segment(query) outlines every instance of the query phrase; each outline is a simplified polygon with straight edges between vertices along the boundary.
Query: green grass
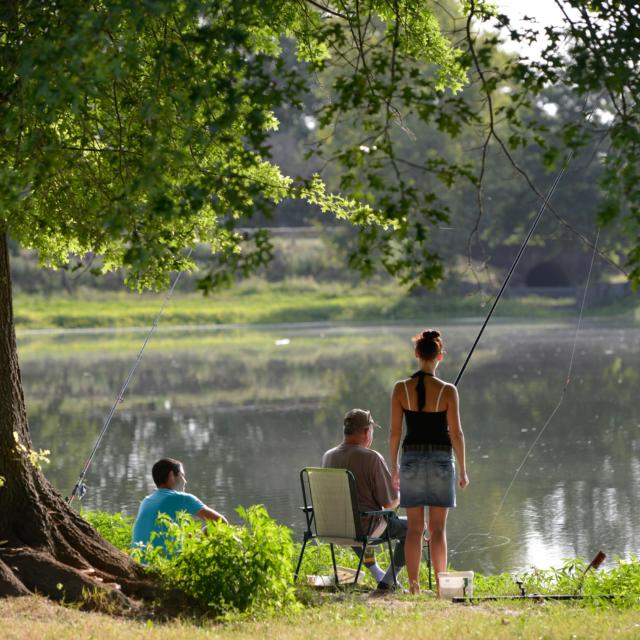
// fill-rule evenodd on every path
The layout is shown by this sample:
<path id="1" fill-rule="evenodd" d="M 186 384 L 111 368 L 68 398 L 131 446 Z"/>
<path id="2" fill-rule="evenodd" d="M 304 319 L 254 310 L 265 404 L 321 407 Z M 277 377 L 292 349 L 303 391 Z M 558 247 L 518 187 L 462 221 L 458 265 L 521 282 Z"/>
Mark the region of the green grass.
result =
<path id="1" fill-rule="evenodd" d="M 0 600 L 0 618 L 4 640 L 75 640 L 79 638 L 99 638 L 103 640 L 130 638 L 149 640 L 202 639 L 254 640 L 258 638 L 276 638 L 280 640 L 307 640 L 315 638 L 329 638 L 337 640 L 388 640 L 392 638 L 417 640 L 460 639 L 503 640 L 517 638 L 524 640 L 553 639 L 637 639 L 640 635 L 640 610 L 593 609 L 554 603 L 535 604 L 530 603 L 487 604 L 471 606 L 456 605 L 426 597 L 393 596 L 377 597 L 366 594 L 315 597 L 324 601 L 321 606 L 308 606 L 302 612 L 216 624 L 179 620 L 164 624 L 143 619 L 123 619 L 97 613 L 87 613 L 53 604 L 43 598 L 35 597 Z"/>
<path id="2" fill-rule="evenodd" d="M 296 281 L 283 286 L 256 286 L 249 283 L 207 298 L 199 294 L 176 294 L 167 306 L 162 318 L 163 325 L 174 325 L 272 323 L 362 319 L 379 307 L 381 291 L 353 290 L 345 286 L 314 287 L 312 282 Z M 93 291 L 77 297 L 61 296 L 46 297 L 17 295 L 13 304 L 17 329 L 119 327 L 149 326 L 156 316 L 164 298 L 162 294 L 107 293 L 98 296 Z M 396 292 L 385 305 L 391 304 L 400 297 Z M 384 291 L 384 297 L 389 298 L 390 292 Z M 386 305 L 381 311 L 384 315 L 387 311 Z"/>
<path id="3" fill-rule="evenodd" d="M 319 284 L 311 279 L 293 279 L 274 284 L 256 280 L 243 282 L 235 288 L 207 297 L 197 294 L 176 294 L 166 307 L 161 321 L 163 326 L 227 324 L 268 324 L 322 321 L 355 322 L 407 321 L 427 316 L 431 319 L 485 315 L 491 300 L 486 296 L 475 294 L 453 298 L 437 294 L 413 297 L 394 284 L 365 284 L 354 287 L 346 284 Z M 14 301 L 14 314 L 18 331 L 40 329 L 68 329 L 142 327 L 150 326 L 162 305 L 164 294 L 145 294 L 102 292 L 86 290 L 74 296 L 60 295 L 51 296 L 16 294 Z M 554 319 L 566 316 L 571 301 L 531 296 L 517 299 L 506 298 L 501 302 L 500 315 L 506 317 Z"/>
<path id="4" fill-rule="evenodd" d="M 618 318 L 630 320 L 636 323 L 640 322 L 640 301 L 637 295 L 631 296 L 612 302 L 605 306 L 598 308 L 598 315 L 602 317 L 611 318 Z"/>

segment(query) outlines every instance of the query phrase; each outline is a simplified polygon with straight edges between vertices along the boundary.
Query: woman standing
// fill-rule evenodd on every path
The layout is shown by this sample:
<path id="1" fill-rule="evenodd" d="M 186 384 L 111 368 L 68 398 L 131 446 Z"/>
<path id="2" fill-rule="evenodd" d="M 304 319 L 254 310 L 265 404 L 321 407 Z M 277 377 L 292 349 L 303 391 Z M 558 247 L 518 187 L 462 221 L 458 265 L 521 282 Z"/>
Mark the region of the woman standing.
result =
<path id="1" fill-rule="evenodd" d="M 444 353 L 441 335 L 437 330 L 426 330 L 412 339 L 420 369 L 409 378 L 395 383 L 392 396 L 390 442 L 391 470 L 394 481 L 400 487 L 400 506 L 407 509 L 408 531 L 405 544 L 406 563 L 411 593 L 420 593 L 419 570 L 425 521 L 425 506 L 429 507 L 428 521 L 432 560 L 436 577 L 447 568 L 446 522 L 448 509 L 456 505 L 454 452 L 458 463 L 458 484 L 463 489 L 469 484 L 465 464 L 465 443 L 459 415 L 459 401 L 456 387 L 437 378 L 436 371 Z M 398 455 L 402 433 L 403 414 L 406 422 L 406 434 L 403 442 L 401 464 L 398 468 Z"/>

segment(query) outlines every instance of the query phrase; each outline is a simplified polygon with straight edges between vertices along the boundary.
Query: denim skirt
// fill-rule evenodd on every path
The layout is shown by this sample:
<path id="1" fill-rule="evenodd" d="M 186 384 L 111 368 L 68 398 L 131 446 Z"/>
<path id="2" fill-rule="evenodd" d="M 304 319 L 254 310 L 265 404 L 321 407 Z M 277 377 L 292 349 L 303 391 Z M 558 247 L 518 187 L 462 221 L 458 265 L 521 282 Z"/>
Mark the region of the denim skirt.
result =
<path id="1" fill-rule="evenodd" d="M 431 450 L 429 451 L 403 451 L 400 466 L 400 506 L 406 508 L 421 506 L 456 507 L 456 502 L 455 488 L 456 480 L 455 466 L 452 452 L 443 450 Z"/>

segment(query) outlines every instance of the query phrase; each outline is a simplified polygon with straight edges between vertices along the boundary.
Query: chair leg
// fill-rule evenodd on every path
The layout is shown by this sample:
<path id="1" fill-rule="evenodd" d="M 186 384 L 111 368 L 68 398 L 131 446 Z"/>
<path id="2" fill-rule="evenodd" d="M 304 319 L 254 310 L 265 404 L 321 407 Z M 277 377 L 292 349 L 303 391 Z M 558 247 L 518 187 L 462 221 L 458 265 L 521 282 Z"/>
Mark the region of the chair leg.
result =
<path id="1" fill-rule="evenodd" d="M 358 565 L 356 573 L 353 584 L 356 585 L 358 580 L 361 569 L 364 559 L 366 551 L 367 546 L 367 542 L 363 543 L 362 552 L 360 556 Z"/>
<path id="2" fill-rule="evenodd" d="M 308 541 L 308 538 L 305 536 L 301 550 L 301 552 L 299 558 L 294 575 L 294 583 L 296 582 L 298 577 L 303 557 L 304 552 Z"/>
<path id="3" fill-rule="evenodd" d="M 334 572 L 335 582 L 337 588 L 339 585 L 339 580 L 337 571 L 337 567 L 335 558 L 334 545 L 330 544 L 331 553 Z"/>
<path id="4" fill-rule="evenodd" d="M 397 577 L 394 562 L 394 556 L 393 552 L 391 539 L 387 531 L 387 540 L 389 551 L 390 563 L 392 571 L 393 582 L 394 586 L 398 585 L 397 581 Z"/>

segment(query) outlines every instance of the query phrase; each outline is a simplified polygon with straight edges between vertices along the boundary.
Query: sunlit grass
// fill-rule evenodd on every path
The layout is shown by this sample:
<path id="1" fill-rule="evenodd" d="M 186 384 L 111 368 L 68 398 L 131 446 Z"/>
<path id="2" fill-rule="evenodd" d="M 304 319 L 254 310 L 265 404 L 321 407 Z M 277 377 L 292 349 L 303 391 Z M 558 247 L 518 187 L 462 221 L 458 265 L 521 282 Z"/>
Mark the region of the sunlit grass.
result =
<path id="1" fill-rule="evenodd" d="M 480 317 L 488 312 L 492 297 L 478 293 L 455 297 L 438 294 L 412 295 L 392 283 L 359 285 L 319 283 L 312 279 L 298 278 L 275 283 L 249 279 L 234 288 L 206 297 L 199 294 L 177 293 L 166 307 L 161 320 L 162 326 L 224 325 L 233 324 L 270 324 L 316 322 L 360 322 L 407 321 L 420 318 Z M 17 294 L 14 301 L 14 313 L 18 331 L 35 330 L 147 327 L 152 324 L 164 300 L 164 294 L 116 292 L 98 292 L 94 290 L 85 290 L 75 296 L 59 295 L 49 296 Z M 571 300 L 529 296 L 518 298 L 506 298 L 500 302 L 500 315 L 504 317 L 559 318 L 571 313 Z"/>
<path id="2" fill-rule="evenodd" d="M 317 606 L 309 606 L 299 613 L 218 624 L 180 620 L 164 623 L 143 619 L 128 620 L 97 613 L 85 613 L 72 608 L 65 608 L 38 597 L 0 600 L 0 619 L 3 623 L 3 637 L 7 640 L 30 640 L 34 638 L 54 638 L 58 640 L 75 640 L 79 638 L 99 638 L 103 640 L 119 640 L 123 638 L 142 638 L 150 640 L 173 640 L 177 638 L 203 639 L 254 640 L 258 638 L 276 638 L 280 640 L 307 640 L 311 638 L 329 638 L 337 640 L 387 640 L 391 638 L 410 638 L 414 640 L 450 639 L 489 639 L 504 640 L 518 637 L 524 640 L 581 638 L 591 640 L 617 638 L 630 640 L 637 638 L 640 631 L 640 610 L 598 610 L 557 603 L 516 603 L 468 606 L 456 605 L 426 597 L 393 596 L 381 598 L 362 593 L 343 596 L 317 596 Z"/>
<path id="3" fill-rule="evenodd" d="M 249 355 L 263 360 L 274 357 L 274 351 L 280 351 L 290 362 L 303 361 L 309 358 L 309 349 L 316 351 L 321 348 L 325 357 L 333 356 L 340 357 L 346 350 L 355 350 L 369 346 L 372 337 L 365 331 L 358 331 L 354 326 L 354 331 L 339 334 L 325 333 L 322 328 L 312 332 L 305 330 L 298 331 L 293 327 L 284 326 L 280 329 L 266 328 L 262 330 L 255 328 L 218 330 L 214 327 L 203 327 L 200 331 L 187 327 L 172 327 L 162 326 L 155 334 L 148 347 L 148 354 L 175 351 L 186 353 L 192 351 L 201 354 L 234 354 L 241 348 L 245 358 Z M 22 332 L 18 334 L 20 358 L 52 356 L 67 357 L 96 354 L 111 357 L 129 357 L 141 346 L 149 327 L 138 330 L 129 329 L 115 332 L 107 330 L 89 334 L 77 333 L 59 334 Z M 277 340 L 290 340 L 277 346 Z M 386 343 L 380 348 L 387 349 Z"/>
<path id="4" fill-rule="evenodd" d="M 365 319 L 371 314 L 386 316 L 393 305 L 403 294 L 394 287 L 383 287 L 354 289 L 346 285 L 319 285 L 311 280 L 292 280 L 282 284 L 268 285 L 264 283 L 249 281 L 233 289 L 207 297 L 197 294 L 176 294 L 166 308 L 162 320 L 163 325 L 176 325 L 270 323 Z M 86 291 L 75 297 L 57 295 L 49 297 L 17 295 L 13 303 L 17 329 L 120 327 L 148 326 L 152 323 L 164 299 L 163 294 L 105 293 L 97 296 L 95 291 Z"/>

